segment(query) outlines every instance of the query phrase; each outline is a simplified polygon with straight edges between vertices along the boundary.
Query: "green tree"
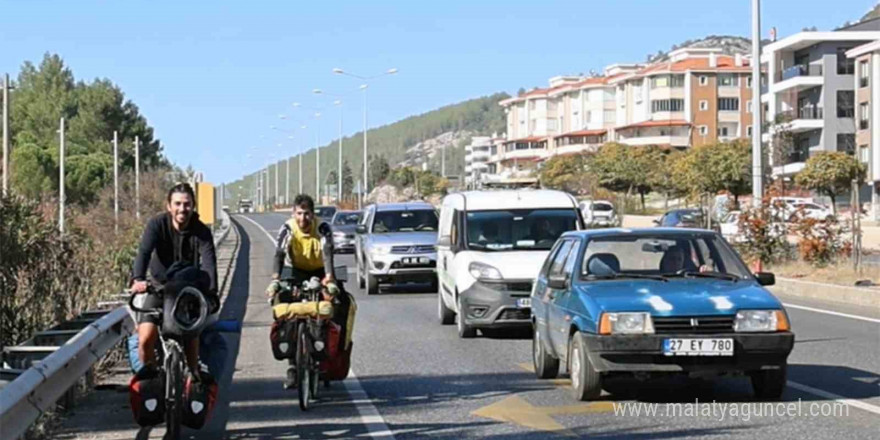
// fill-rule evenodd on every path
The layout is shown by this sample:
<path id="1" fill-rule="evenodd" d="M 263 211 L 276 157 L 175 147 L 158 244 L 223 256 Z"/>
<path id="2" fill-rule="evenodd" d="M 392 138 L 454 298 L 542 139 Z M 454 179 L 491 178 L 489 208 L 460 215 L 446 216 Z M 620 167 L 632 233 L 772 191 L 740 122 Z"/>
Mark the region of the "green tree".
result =
<path id="1" fill-rule="evenodd" d="M 539 173 L 539 180 L 542 186 L 546 188 L 555 189 L 576 193 L 582 193 L 586 191 L 590 188 L 590 175 L 587 171 L 587 157 L 584 153 L 575 155 L 559 156 L 554 156 L 545 161 Z"/>
<path id="2" fill-rule="evenodd" d="M 808 159 L 803 170 L 796 175 L 796 182 L 802 186 L 814 190 L 831 198 L 832 202 L 832 209 L 836 214 L 836 197 L 850 190 L 852 186 L 852 181 L 855 180 L 860 184 L 864 182 L 866 175 L 866 167 L 855 158 L 843 152 L 823 152 L 814 155 Z"/>
<path id="3" fill-rule="evenodd" d="M 390 167 L 386 158 L 382 155 L 375 156 L 371 155 L 368 158 L 368 176 L 370 184 L 369 187 L 374 188 L 388 177 L 390 171 Z"/>
<path id="4" fill-rule="evenodd" d="M 347 160 L 343 161 L 342 178 L 342 188 L 343 198 L 347 198 L 352 194 L 354 187 L 354 179 L 353 175 L 352 170 Z"/>
<path id="5" fill-rule="evenodd" d="M 588 167 L 597 177 L 599 185 L 609 190 L 624 193 L 627 198 L 634 192 L 639 192 L 641 199 L 642 209 L 645 205 L 644 197 L 651 189 L 651 173 L 659 162 L 661 153 L 659 149 L 653 146 L 645 147 L 632 147 L 617 143 L 608 143 L 599 148 L 598 152 L 589 160 Z"/>

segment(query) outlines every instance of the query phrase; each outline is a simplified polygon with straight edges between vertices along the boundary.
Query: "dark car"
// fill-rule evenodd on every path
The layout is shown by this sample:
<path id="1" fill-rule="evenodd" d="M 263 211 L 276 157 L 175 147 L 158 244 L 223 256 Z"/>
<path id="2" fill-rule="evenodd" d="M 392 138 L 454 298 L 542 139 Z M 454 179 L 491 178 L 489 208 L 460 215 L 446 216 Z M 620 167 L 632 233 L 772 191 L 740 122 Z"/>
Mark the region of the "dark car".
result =
<path id="1" fill-rule="evenodd" d="M 764 287 L 773 284 L 776 278 L 770 273 L 752 274 L 734 250 L 718 233 L 707 230 L 675 228 L 642 228 L 594 230 L 564 233 L 559 239 L 541 269 L 532 292 L 531 308 L 534 325 L 533 359 L 538 378 L 556 378 L 561 364 L 570 372 L 575 398 L 585 400 L 599 397 L 605 377 L 628 373 L 644 378 L 657 375 L 684 374 L 702 377 L 713 374 L 744 374 L 750 378 L 755 394 L 760 398 L 779 398 L 786 387 L 787 358 L 793 348 L 794 338 L 783 304 Z"/>
<path id="2" fill-rule="evenodd" d="M 333 232 L 334 250 L 338 253 L 354 253 L 355 249 L 356 228 L 361 218 L 362 211 L 337 211 L 330 222 Z"/>
<path id="3" fill-rule="evenodd" d="M 330 223 L 334 215 L 337 211 L 336 206 L 320 205 L 315 207 L 314 212 L 315 216 L 319 219 L 320 222 L 325 222 Z"/>
<path id="4" fill-rule="evenodd" d="M 653 221 L 657 226 L 664 227 L 700 228 L 706 228 L 705 217 L 702 211 L 698 209 L 677 209 L 666 212 L 660 219 Z"/>

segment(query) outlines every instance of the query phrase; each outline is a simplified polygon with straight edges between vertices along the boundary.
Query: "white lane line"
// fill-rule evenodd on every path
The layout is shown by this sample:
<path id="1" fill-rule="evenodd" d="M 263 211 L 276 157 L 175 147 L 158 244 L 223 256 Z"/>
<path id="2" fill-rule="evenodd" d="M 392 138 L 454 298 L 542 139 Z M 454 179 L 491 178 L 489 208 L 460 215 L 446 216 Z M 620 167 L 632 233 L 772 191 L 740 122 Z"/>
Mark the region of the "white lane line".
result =
<path id="1" fill-rule="evenodd" d="M 379 438 L 391 440 L 395 438 L 393 433 L 388 427 L 383 418 L 359 382 L 353 369 L 350 369 L 348 378 L 343 383 L 350 396 L 355 404 L 355 407 L 368 434 L 372 438 Z M 272 243 L 276 242 L 275 238 L 261 225 L 255 221 L 245 216 L 237 216 L 237 217 L 246 219 L 263 231 Z"/>
<path id="2" fill-rule="evenodd" d="M 822 390 L 788 380 L 787 385 L 791 387 L 807 393 L 833 400 L 851 406 L 879 415 L 880 415 L 880 406 L 873 405 L 853 399 L 848 398 Z"/>
<path id="3" fill-rule="evenodd" d="M 823 309 L 804 306 L 787 303 L 783 303 L 784 306 L 787 307 L 809 311 L 817 313 L 821 313 L 853 319 L 876 323 L 880 323 L 880 319 L 878 319 L 857 315 L 855 315 L 832 311 Z"/>

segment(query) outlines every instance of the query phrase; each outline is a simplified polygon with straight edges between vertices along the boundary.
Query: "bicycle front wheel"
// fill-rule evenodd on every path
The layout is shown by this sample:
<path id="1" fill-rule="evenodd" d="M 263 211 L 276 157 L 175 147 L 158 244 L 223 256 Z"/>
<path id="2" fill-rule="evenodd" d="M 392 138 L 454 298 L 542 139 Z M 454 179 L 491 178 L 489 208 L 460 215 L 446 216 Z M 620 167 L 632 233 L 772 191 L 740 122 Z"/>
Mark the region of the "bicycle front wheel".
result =
<path id="1" fill-rule="evenodd" d="M 302 411 L 306 411 L 309 409 L 312 389 L 311 357 L 309 353 L 309 347 L 308 328 L 306 322 L 300 322 L 297 327 L 297 343 L 296 364 L 298 383 L 298 391 L 299 405 Z"/>

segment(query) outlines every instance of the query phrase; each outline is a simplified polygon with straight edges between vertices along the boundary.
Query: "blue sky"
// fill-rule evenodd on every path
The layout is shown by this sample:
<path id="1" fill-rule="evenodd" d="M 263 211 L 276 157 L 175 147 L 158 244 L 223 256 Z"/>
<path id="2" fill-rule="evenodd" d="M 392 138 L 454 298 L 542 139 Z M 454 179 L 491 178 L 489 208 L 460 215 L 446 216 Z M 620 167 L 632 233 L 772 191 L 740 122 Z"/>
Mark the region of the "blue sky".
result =
<path id="1" fill-rule="evenodd" d="M 342 0 L 304 1 L 90 1 L 0 0 L 0 71 L 16 75 L 24 60 L 39 61 L 46 51 L 60 54 L 79 80 L 106 77 L 117 83 L 154 126 L 169 158 L 179 165 L 192 164 L 214 182 L 231 181 L 266 164 L 271 153 L 280 159 L 316 142 L 313 127 L 292 141 L 269 126 L 300 127 L 310 115 L 291 106 L 294 101 L 313 107 L 332 107 L 332 99 L 315 97 L 313 88 L 337 92 L 355 91 L 360 81 L 330 73 L 335 66 L 363 75 L 378 74 L 394 66 L 400 73 L 372 83 L 369 96 L 370 127 L 383 124 L 449 104 L 499 91 L 514 93 L 520 87 L 544 86 L 550 76 L 602 70 L 607 63 L 644 61 L 646 55 L 687 40 L 714 34 L 750 36 L 750 1 L 664 0 L 441 0 L 358 1 Z M 782 38 L 811 25 L 825 31 L 862 16 L 877 0 L 765 0 L 762 5 L 764 37 L 774 25 Z M 362 99 L 356 93 L 345 100 L 346 134 L 362 128 Z M 329 109 L 319 123 L 322 145 L 338 132 L 338 109 Z M 278 114 L 287 114 L 296 120 L 279 121 Z"/>

